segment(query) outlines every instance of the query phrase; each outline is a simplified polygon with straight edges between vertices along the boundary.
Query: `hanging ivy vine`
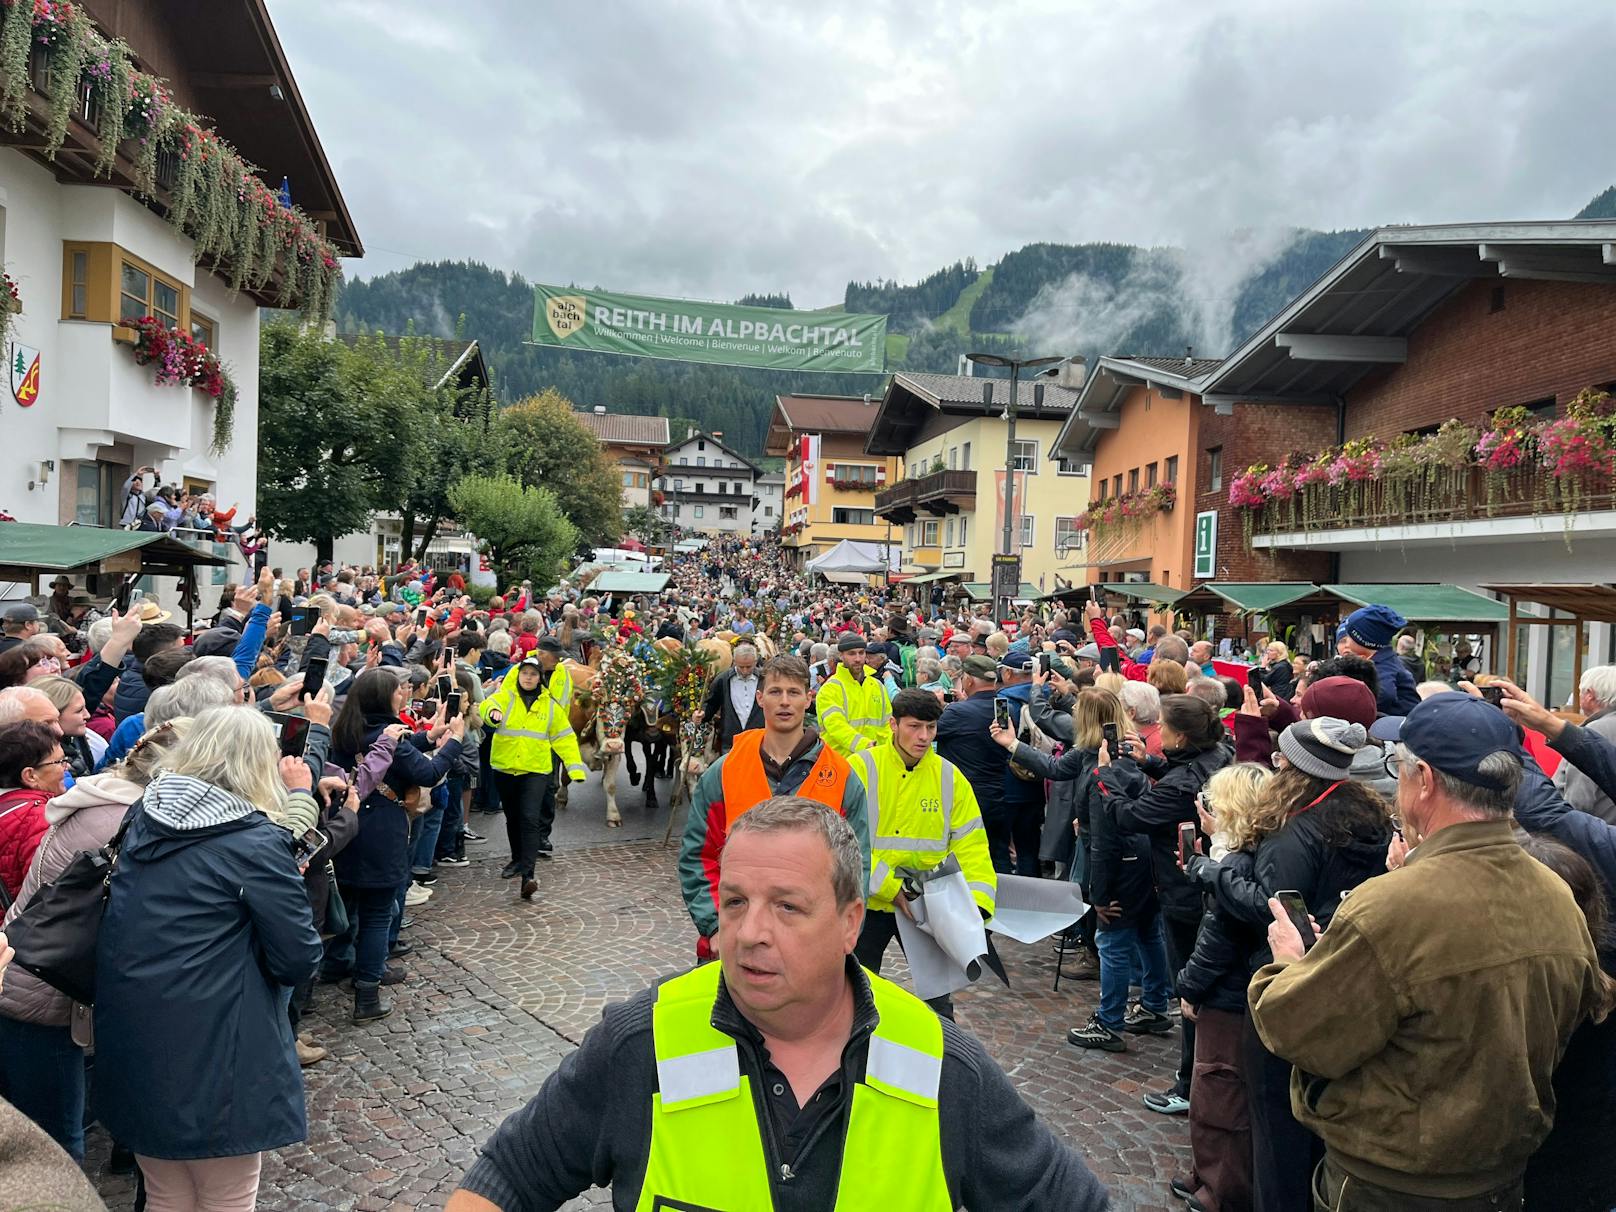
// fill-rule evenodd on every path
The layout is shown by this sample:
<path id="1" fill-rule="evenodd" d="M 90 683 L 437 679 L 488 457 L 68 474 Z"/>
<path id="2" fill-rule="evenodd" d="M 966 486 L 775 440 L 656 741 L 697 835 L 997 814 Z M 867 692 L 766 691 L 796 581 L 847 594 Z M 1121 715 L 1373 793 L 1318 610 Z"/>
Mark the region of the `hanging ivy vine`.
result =
<path id="1" fill-rule="evenodd" d="M 158 168 L 166 155 L 174 157 L 175 173 L 167 191 L 167 220 L 178 232 L 192 240 L 195 261 L 211 261 L 233 290 L 261 291 L 279 274 L 277 306 L 299 308 L 322 323 L 328 315 L 341 269 L 335 249 L 306 215 L 282 201 L 232 147 L 198 117 L 177 106 L 160 79 L 135 69 L 127 45 L 100 34 L 82 8 L 68 0 L 0 0 L 0 120 L 17 131 L 26 125 L 35 53 L 45 64 L 47 116 L 43 153 L 52 159 L 63 144 L 73 115 L 88 97 L 95 105 L 98 142 L 94 173 L 110 177 L 121 152 L 128 157 L 137 189 L 148 197 L 159 198 Z"/>

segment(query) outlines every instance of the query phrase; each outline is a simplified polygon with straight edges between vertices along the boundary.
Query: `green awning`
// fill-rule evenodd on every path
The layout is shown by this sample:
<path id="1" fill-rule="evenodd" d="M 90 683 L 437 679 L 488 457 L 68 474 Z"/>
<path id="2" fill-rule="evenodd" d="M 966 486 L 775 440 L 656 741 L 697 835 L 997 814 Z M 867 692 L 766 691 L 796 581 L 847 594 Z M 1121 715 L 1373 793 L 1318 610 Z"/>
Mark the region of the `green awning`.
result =
<path id="1" fill-rule="evenodd" d="M 146 532 L 85 526 L 56 526 L 22 523 L 0 523 L 0 574 L 16 579 L 27 579 L 40 572 L 131 573 L 138 571 L 166 575 L 182 575 L 184 569 L 198 565 L 229 566 L 232 560 L 165 532 Z"/>
<path id="2" fill-rule="evenodd" d="M 668 574 L 638 572 L 606 571 L 601 573 L 589 584 L 588 589 L 591 594 L 602 593 L 660 593 L 667 585 L 671 579 Z"/>
<path id="3" fill-rule="evenodd" d="M 1187 591 L 1174 589 L 1147 582 L 1122 582 L 1100 585 L 1103 592 L 1116 594 L 1144 602 L 1170 604 L 1184 596 Z"/>
<path id="4" fill-rule="evenodd" d="M 1506 604 L 1464 588 L 1440 584 L 1333 584 L 1322 586 L 1323 590 L 1356 606 L 1382 604 L 1394 609 L 1412 622 L 1462 622 L 1503 623 L 1509 618 Z"/>
<path id="5" fill-rule="evenodd" d="M 990 601 L 992 594 L 991 582 L 964 582 L 961 587 L 973 601 Z M 1041 591 L 1033 584 L 1023 581 L 1020 585 L 1018 594 L 1013 601 L 1032 601 L 1041 597 Z"/>
<path id="6" fill-rule="evenodd" d="M 1310 582 L 1248 583 L 1222 583 L 1210 582 L 1198 587 L 1209 591 L 1241 612 L 1261 613 L 1270 611 L 1318 593 L 1318 587 Z"/>
<path id="7" fill-rule="evenodd" d="M 919 584 L 940 582 L 965 575 L 961 570 L 940 570 L 909 576 L 902 582 L 906 584 Z"/>

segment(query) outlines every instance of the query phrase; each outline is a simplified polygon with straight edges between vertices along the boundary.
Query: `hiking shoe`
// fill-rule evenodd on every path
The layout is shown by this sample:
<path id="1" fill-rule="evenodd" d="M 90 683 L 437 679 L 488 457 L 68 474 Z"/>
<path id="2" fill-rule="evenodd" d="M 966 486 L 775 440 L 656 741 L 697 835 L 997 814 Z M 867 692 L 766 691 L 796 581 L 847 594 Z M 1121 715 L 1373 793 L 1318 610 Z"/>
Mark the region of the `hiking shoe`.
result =
<path id="1" fill-rule="evenodd" d="M 1130 1007 L 1124 1017 L 1124 1031 L 1135 1034 L 1163 1035 L 1171 1033 L 1174 1027 L 1172 1019 L 1164 1013 L 1149 1010 L 1138 1003 Z"/>
<path id="2" fill-rule="evenodd" d="M 1187 1114 L 1189 1107 L 1189 1100 L 1172 1089 L 1161 1092 L 1150 1092 L 1145 1094 L 1142 1099 L 1144 1106 L 1151 1110 L 1162 1114 L 1173 1115 Z"/>
<path id="3" fill-rule="evenodd" d="M 521 867 L 519 862 L 513 861 L 504 866 L 500 872 L 500 879 L 510 879 L 515 877 L 521 873 Z"/>
<path id="4" fill-rule="evenodd" d="M 422 905 L 432 898 L 432 890 L 417 884 L 412 884 L 405 895 L 405 905 L 411 907 Z"/>
<path id="5" fill-rule="evenodd" d="M 1123 1037 L 1103 1024 L 1096 1013 L 1083 1027 L 1069 1029 L 1066 1040 L 1076 1047 L 1096 1049 L 1112 1052 L 1127 1052 L 1127 1046 Z"/>
<path id="6" fill-rule="evenodd" d="M 1062 975 L 1071 979 L 1094 981 L 1099 979 L 1100 972 L 1098 959 L 1085 949 L 1068 949 L 1062 962 Z"/>

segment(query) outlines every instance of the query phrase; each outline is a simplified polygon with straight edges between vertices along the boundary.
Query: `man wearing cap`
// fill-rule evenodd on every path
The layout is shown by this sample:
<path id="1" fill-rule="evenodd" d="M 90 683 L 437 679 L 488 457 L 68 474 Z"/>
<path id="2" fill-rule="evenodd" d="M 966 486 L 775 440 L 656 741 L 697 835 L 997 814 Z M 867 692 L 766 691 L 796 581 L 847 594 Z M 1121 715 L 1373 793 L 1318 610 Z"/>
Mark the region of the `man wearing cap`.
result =
<path id="1" fill-rule="evenodd" d="M 527 656 L 506 674 L 498 689 L 481 704 L 479 711 L 485 726 L 494 733 L 489 758 L 505 815 L 511 858 L 501 874 L 502 878 L 521 876 L 520 896 L 529 900 L 537 889 L 534 860 L 551 854 L 550 834 L 555 815 L 556 787 L 563 777 L 578 783 L 587 776 L 567 713 L 545 686 L 546 670 L 539 654 Z"/>
<path id="2" fill-rule="evenodd" d="M 1039 853 L 1045 810 L 1044 780 L 1040 777 L 1027 778 L 1018 772 L 1019 768 L 1007 763 L 1002 801 L 1007 819 L 1009 838 L 1005 839 L 1001 828 L 999 842 L 1002 851 L 1013 840 L 1015 851 L 1014 874 L 1036 877 L 1040 872 Z M 1029 710 L 1032 689 L 1031 675 L 1035 659 L 1021 641 L 1017 641 L 999 662 L 999 697 L 1009 702 L 1012 732 L 1019 732 L 1023 713 Z M 1000 869 L 1010 871 L 1008 865 Z"/>
<path id="3" fill-rule="evenodd" d="M 42 626 L 38 609 L 28 602 L 17 602 L 7 607 L 0 621 L 0 653 L 8 651 L 41 632 Z"/>
<path id="4" fill-rule="evenodd" d="M 546 691 L 563 714 L 569 711 L 575 691 L 574 683 L 568 670 L 562 660 L 566 650 L 557 638 L 546 635 L 538 640 L 532 651 L 545 675 Z"/>
<path id="5" fill-rule="evenodd" d="M 946 705 L 936 727 L 936 746 L 938 755 L 961 770 L 970 784 L 985 825 L 995 871 L 1008 872 L 1014 870 L 1009 858 L 1012 814 L 1005 804 L 1006 783 L 1010 779 L 1008 755 L 990 736 L 999 689 L 1000 666 L 993 658 L 977 653 L 964 660 L 959 700 Z"/>
<path id="6" fill-rule="evenodd" d="M 843 632 L 837 643 L 838 668 L 819 688 L 815 701 L 817 723 L 827 744 L 844 757 L 885 742 L 888 738 L 887 720 L 890 716 L 890 701 L 881 679 L 866 670 L 867 640 L 855 631 Z"/>
<path id="7" fill-rule="evenodd" d="M 1255 973 L 1249 991 L 1252 1024 L 1269 1050 L 1294 1064 L 1290 1098 L 1296 1118 L 1325 1142 L 1326 1153 L 1313 1178 L 1315 1206 L 1321 1209 L 1438 1208 L 1466 1212 L 1520 1207 L 1524 1167 L 1553 1124 L 1551 1078 L 1569 1038 L 1599 997 L 1599 956 L 1568 885 L 1514 841 L 1511 813 L 1523 775 L 1518 728 L 1498 708 L 1467 695 L 1441 694 L 1414 706 L 1400 728 L 1397 807 L 1411 850 L 1403 866 L 1356 887 L 1310 951 L 1276 899 L 1268 938 L 1275 959 Z"/>
<path id="8" fill-rule="evenodd" d="M 1396 655 L 1394 644 L 1398 632 L 1407 625 L 1407 619 L 1387 606 L 1376 604 L 1363 607 L 1351 613 L 1338 629 L 1337 651 L 1342 654 L 1359 656 L 1371 660 L 1379 677 L 1377 707 L 1383 715 L 1406 716 L 1420 701 L 1411 672 Z"/>
<path id="9" fill-rule="evenodd" d="M 846 759 L 829 747 L 804 721 L 810 700 L 808 667 L 797 656 L 785 655 L 772 658 L 755 672 L 757 725 L 734 736 L 720 757 L 703 773 L 695 788 L 681 843 L 678 868 L 684 901 L 698 932 L 697 959 L 713 959 L 712 940 L 718 930 L 718 859 L 734 820 L 772 796 L 795 795 L 813 799 L 837 811 L 852 825 L 865 857 L 865 871 L 870 867 L 870 835 L 864 786 L 853 774 Z"/>

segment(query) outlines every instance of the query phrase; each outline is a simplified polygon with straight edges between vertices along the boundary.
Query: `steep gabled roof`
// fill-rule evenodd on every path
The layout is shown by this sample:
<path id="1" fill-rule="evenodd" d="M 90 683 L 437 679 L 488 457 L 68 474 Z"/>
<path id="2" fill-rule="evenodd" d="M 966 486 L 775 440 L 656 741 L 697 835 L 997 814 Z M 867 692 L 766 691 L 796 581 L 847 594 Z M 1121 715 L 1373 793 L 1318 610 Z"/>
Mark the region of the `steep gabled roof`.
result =
<path id="1" fill-rule="evenodd" d="M 929 417 L 936 413 L 985 416 L 1002 414 L 1009 404 L 1010 379 L 911 372 L 894 374 L 871 425 L 865 448 L 869 454 L 900 455 L 911 445 Z M 1068 415 L 1080 393 L 1046 378 L 1022 381 L 1017 393 L 1018 417 L 1023 420 L 1060 419 Z M 991 385 L 991 403 L 984 403 L 984 387 Z"/>

